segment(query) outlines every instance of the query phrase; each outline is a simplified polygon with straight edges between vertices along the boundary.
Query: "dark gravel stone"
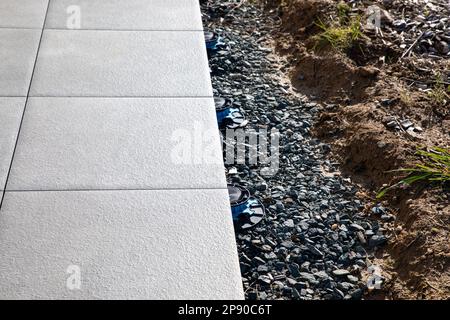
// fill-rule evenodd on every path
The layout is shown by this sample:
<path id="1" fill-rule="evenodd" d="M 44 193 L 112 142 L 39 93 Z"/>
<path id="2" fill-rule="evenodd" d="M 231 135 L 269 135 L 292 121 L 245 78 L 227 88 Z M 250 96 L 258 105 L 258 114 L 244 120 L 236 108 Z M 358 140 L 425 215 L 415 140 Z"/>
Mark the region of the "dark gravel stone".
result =
<path id="1" fill-rule="evenodd" d="M 387 238 L 383 235 L 374 235 L 369 239 L 369 243 L 368 243 L 370 247 L 374 247 L 383 245 L 387 243 Z"/>
<path id="2" fill-rule="evenodd" d="M 361 245 L 378 246 L 387 241 L 378 225 L 360 213 L 365 205 L 356 196 L 358 188 L 340 175 L 325 175 L 324 172 L 336 172 L 336 165 L 329 157 L 330 146 L 312 137 L 311 131 L 323 107 L 317 103 L 308 101 L 302 96 L 291 93 L 290 86 L 277 80 L 285 77 L 282 66 L 271 55 L 273 51 L 267 42 L 276 22 L 263 11 L 247 2 L 227 14 L 233 6 L 227 1 L 211 0 L 202 2 L 205 26 L 221 35 L 223 43 L 219 51 L 209 54 L 209 59 L 214 95 L 234 99 L 234 106 L 241 109 L 248 121 L 246 128 L 257 130 L 263 127 L 268 130 L 277 129 L 280 135 L 279 170 L 272 176 L 263 175 L 261 164 L 239 163 L 225 163 L 229 172 L 227 181 L 241 184 L 265 204 L 266 217 L 254 228 L 236 233 L 236 238 L 244 287 L 247 299 L 361 299 L 364 290 L 358 288 L 364 286 L 356 272 L 365 268 L 366 255 Z M 381 205 L 371 209 L 377 218 L 389 213 Z M 352 270 L 353 275 L 348 273 L 336 274 L 341 269 Z M 403 26 L 393 21 L 395 31 Z"/>
<path id="3" fill-rule="evenodd" d="M 337 269 L 337 270 L 332 271 L 333 275 L 340 277 L 338 276 L 345 276 L 350 274 L 351 273 L 347 270 L 343 269 Z"/>
<path id="4" fill-rule="evenodd" d="M 310 282 L 315 282 L 316 280 L 315 276 L 313 274 L 305 272 L 300 272 L 298 277 L 302 280 L 304 280 Z"/>
<path id="5" fill-rule="evenodd" d="M 291 275 L 295 278 L 299 277 L 300 275 L 299 267 L 298 264 L 294 263 L 289 265 L 288 264 L 288 269 Z"/>

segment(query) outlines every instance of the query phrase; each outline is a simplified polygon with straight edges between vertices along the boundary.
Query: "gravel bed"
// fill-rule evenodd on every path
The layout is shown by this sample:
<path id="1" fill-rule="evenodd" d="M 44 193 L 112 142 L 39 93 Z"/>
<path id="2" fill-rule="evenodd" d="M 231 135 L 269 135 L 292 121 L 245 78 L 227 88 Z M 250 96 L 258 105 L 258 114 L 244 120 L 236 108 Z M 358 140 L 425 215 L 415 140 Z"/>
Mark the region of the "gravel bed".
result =
<path id="1" fill-rule="evenodd" d="M 267 212 L 264 221 L 248 231 L 238 231 L 236 235 L 245 294 L 248 299 L 361 299 L 367 287 L 366 282 L 362 280 L 361 272 L 370 266 L 373 248 L 382 245 L 387 241 L 382 228 L 377 221 L 369 220 L 363 212 L 364 205 L 356 196 L 357 188 L 339 175 L 337 166 L 328 156 L 329 146 L 312 137 L 310 131 L 321 108 L 318 104 L 309 102 L 292 92 L 289 85 L 280 83 L 283 72 L 269 45 L 265 44 L 271 29 L 276 22 L 268 17 L 258 8 L 246 3 L 230 11 L 237 2 L 202 1 L 205 28 L 219 32 L 226 47 L 210 56 L 211 75 L 215 95 L 235 99 L 235 105 L 241 108 L 249 121 L 247 128 L 276 128 L 280 133 L 280 169 L 273 177 L 265 177 L 260 172 L 260 167 L 249 165 L 227 165 L 229 182 L 239 183 L 246 187 L 266 205 Z M 376 207 L 373 212 L 390 218 L 381 207 Z"/>
<path id="2" fill-rule="evenodd" d="M 393 10 L 393 15 L 387 14 L 382 14 L 384 20 L 384 35 L 391 40 L 394 45 L 398 45 L 404 52 L 406 56 L 410 56 L 409 52 L 413 51 L 420 55 L 433 59 L 447 58 L 450 57 L 450 4 L 448 0 L 423 1 L 403 0 L 384 0 L 385 7 Z"/>

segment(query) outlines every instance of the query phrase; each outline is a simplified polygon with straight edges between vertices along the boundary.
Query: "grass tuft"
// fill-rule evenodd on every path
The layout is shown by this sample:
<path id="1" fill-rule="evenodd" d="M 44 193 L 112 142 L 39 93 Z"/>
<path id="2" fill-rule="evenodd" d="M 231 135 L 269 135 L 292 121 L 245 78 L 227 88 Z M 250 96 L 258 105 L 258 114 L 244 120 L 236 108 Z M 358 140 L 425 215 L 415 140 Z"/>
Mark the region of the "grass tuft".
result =
<path id="1" fill-rule="evenodd" d="M 329 45 L 335 49 L 335 50 L 344 51 L 352 47 L 356 40 L 360 39 L 363 35 L 361 29 L 360 17 L 354 17 L 349 19 L 347 24 L 343 25 L 339 24 L 334 24 L 328 25 L 323 22 L 319 19 L 316 24 L 322 31 L 319 35 L 314 36 L 315 44 L 315 48 L 323 48 Z"/>
<path id="2" fill-rule="evenodd" d="M 441 75 L 439 73 L 436 77 L 435 84 L 433 88 L 428 94 L 433 103 L 438 106 L 446 106 L 449 102 L 450 104 L 450 86 L 446 88 L 443 80 Z"/>
<path id="3" fill-rule="evenodd" d="M 404 178 L 397 183 L 389 187 L 382 189 L 377 195 L 378 199 L 382 198 L 388 191 L 400 186 L 408 186 L 418 182 L 422 182 L 434 185 L 438 184 L 442 185 L 446 183 L 450 182 L 450 149 L 434 147 L 429 150 L 418 150 L 416 154 L 422 158 L 421 163 L 417 164 L 412 168 L 394 170 L 393 172 L 401 172 L 408 173 L 408 176 Z"/>
<path id="4" fill-rule="evenodd" d="M 337 4 L 337 11 L 339 19 L 339 20 L 342 25 L 347 23 L 349 18 L 349 15 L 351 11 L 351 7 L 347 4 L 344 2 L 342 1 Z"/>

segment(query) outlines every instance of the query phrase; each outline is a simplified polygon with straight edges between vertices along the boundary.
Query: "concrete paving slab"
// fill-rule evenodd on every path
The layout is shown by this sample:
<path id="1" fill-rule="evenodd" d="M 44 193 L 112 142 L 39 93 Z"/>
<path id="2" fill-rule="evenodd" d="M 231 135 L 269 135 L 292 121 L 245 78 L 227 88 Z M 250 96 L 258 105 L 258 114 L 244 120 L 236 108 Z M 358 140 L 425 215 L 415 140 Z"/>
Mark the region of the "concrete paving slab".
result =
<path id="1" fill-rule="evenodd" d="M 25 103 L 26 98 L 16 98 L 0 97 L 0 193 L 4 188 L 7 176 L 10 166 L 16 140 Z"/>
<path id="2" fill-rule="evenodd" d="M 32 74 L 40 38 L 41 30 L 27 29 L 0 29 L 0 96 L 25 96 L 27 95 Z"/>
<path id="3" fill-rule="evenodd" d="M 7 187 L 8 190 L 126 189 L 217 188 L 226 188 L 223 162 L 215 115 L 214 101 L 210 98 L 164 98 L 30 98 L 27 107 Z"/>
<path id="4" fill-rule="evenodd" d="M 210 79 L 198 2 L 193 0 L 109 0 L 51 0 L 50 13 L 45 20 L 46 0 L 0 0 L 0 194 L 4 196 L 0 211 L 0 299 L 243 299 L 243 293 Z M 65 23 L 73 11 L 73 5 L 81 7 L 81 30 L 68 30 Z M 16 140 L 26 99 L 27 104 L 19 136 Z M 48 22 L 40 44 L 43 20 Z M 12 156 L 13 160 L 8 180 L 4 186 Z M 12 154 L 17 139 L 17 147 Z"/>
<path id="5" fill-rule="evenodd" d="M 203 33 L 186 31 L 182 32 L 122 31 L 59 30 L 45 30 L 31 89 L 31 96 L 163 96 L 212 96 L 212 92 Z"/>
<path id="6" fill-rule="evenodd" d="M 46 23 L 47 28 L 65 29 L 67 28 L 121 30 L 192 30 L 201 31 L 203 30 L 199 5 L 199 0 L 84 0 L 52 0 L 50 3 L 49 11 Z M 79 26 L 74 19 L 79 12 Z"/>
<path id="7" fill-rule="evenodd" d="M 242 288 L 230 209 L 227 199 L 227 190 L 185 190 L 177 191 L 41 192 L 6 192 L 0 217 L 0 299 L 243 299 Z"/>
<path id="8" fill-rule="evenodd" d="M 33 28 L 42 30 L 49 0 L 0 0 L 0 28 L 10 27 L 15 28 Z"/>

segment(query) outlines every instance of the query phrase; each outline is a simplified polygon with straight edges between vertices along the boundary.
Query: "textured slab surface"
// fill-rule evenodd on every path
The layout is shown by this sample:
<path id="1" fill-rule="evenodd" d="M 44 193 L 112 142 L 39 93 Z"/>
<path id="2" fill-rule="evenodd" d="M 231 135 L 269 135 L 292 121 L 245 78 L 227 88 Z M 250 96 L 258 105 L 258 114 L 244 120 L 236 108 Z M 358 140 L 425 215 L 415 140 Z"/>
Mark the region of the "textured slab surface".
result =
<path id="1" fill-rule="evenodd" d="M 199 5 L 199 0 L 86 0 L 51 0 L 46 26 L 48 28 L 67 28 L 67 19 L 69 15 L 66 10 L 72 6 L 77 6 L 81 14 L 80 25 L 81 29 L 138 30 L 192 30 L 203 31 Z"/>
<path id="2" fill-rule="evenodd" d="M 4 189 L 6 179 L 9 169 L 14 148 L 25 103 L 25 98 L 10 98 L 0 97 L 0 191 Z"/>
<path id="3" fill-rule="evenodd" d="M 0 299 L 239 299 L 244 298 L 222 157 L 198 1 L 188 0 L 0 0 L 0 196 L 4 196 L 0 210 Z M 82 30 L 68 30 L 67 24 L 79 7 Z M 17 138 L 23 109 L 24 118 Z M 45 20 L 48 27 L 41 32 Z M 44 17 L 48 5 L 50 14 Z"/>
<path id="4" fill-rule="evenodd" d="M 29 28 L 42 29 L 47 8 L 48 0 L 0 0 L 0 27 Z"/>
<path id="5" fill-rule="evenodd" d="M 28 91 L 29 85 L 31 78 L 41 32 L 40 30 L 22 29 L 0 29 L 0 96 L 26 96 Z"/>
<path id="6" fill-rule="evenodd" d="M 212 96 L 212 92 L 203 33 L 199 32 L 152 32 L 65 30 L 45 30 L 31 90 L 31 96 Z"/>
<path id="7" fill-rule="evenodd" d="M 30 98 L 28 104 L 7 189 L 12 190 L 110 189 L 175 188 L 226 188 L 224 172 L 213 101 L 208 98 L 195 99 L 123 98 Z"/>
<path id="8" fill-rule="evenodd" d="M 30 192 L 6 193 L 0 217 L 0 299 L 53 299 L 57 298 L 68 299 L 243 299 L 240 275 L 232 224 L 226 190 L 190 190 L 183 191 L 59 192 Z M 80 290 L 75 281 L 70 281 L 80 274 Z M 66 270 L 75 271 L 70 275 Z"/>

